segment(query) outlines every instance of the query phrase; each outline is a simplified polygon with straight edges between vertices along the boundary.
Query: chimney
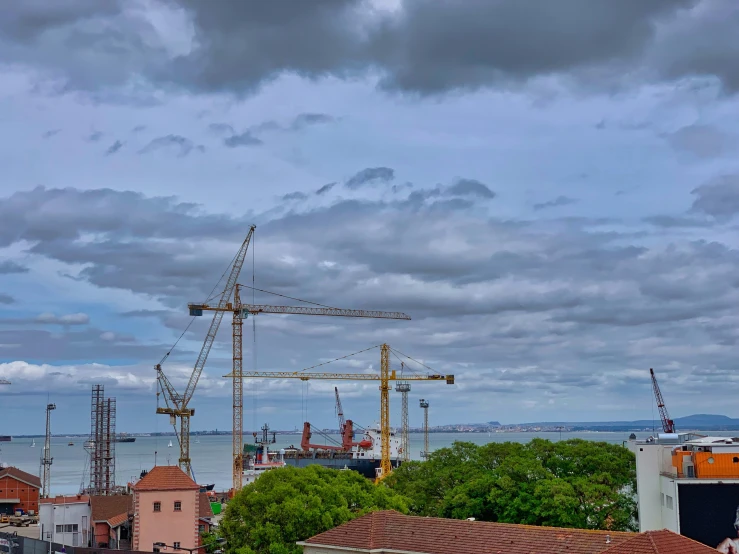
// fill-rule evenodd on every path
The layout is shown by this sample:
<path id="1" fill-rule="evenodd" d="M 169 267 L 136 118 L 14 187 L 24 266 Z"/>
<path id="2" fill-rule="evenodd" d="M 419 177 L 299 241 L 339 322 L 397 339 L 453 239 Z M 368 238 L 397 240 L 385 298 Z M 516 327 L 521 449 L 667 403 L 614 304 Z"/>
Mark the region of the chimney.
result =
<path id="1" fill-rule="evenodd" d="M 606 544 L 610 544 L 611 542 L 611 540 L 610 535 L 606 535 Z"/>

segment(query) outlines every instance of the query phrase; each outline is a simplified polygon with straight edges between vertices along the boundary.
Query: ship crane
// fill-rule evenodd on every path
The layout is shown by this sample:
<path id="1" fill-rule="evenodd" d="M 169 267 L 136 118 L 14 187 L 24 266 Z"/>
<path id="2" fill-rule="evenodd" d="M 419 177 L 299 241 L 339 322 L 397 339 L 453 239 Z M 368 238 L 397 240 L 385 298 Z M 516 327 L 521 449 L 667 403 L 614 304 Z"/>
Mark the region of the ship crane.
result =
<path id="1" fill-rule="evenodd" d="M 443 381 L 447 384 L 454 384 L 454 375 L 426 374 L 397 375 L 395 370 L 390 370 L 389 355 L 391 349 L 386 343 L 380 346 L 381 353 L 380 374 L 366 373 L 340 373 L 299 371 L 295 372 L 265 371 L 242 372 L 242 378 L 298 379 L 304 381 L 314 379 L 331 380 L 380 381 L 380 388 L 381 465 L 378 477 L 378 481 L 388 476 L 392 470 L 390 455 L 390 440 L 389 401 L 390 381 Z M 234 374 L 230 374 L 223 377 L 234 378 Z"/>
<path id="2" fill-rule="evenodd" d="M 202 316 L 204 311 L 216 311 L 216 313 L 233 312 L 233 369 L 231 375 L 232 379 L 233 403 L 232 452 L 233 460 L 232 473 L 233 493 L 242 488 L 243 450 L 242 440 L 243 430 L 243 380 L 241 376 L 243 372 L 243 361 L 242 340 L 243 322 L 250 314 L 255 316 L 259 314 L 286 314 L 343 317 L 384 319 L 407 320 L 411 319 L 409 315 L 399 312 L 390 312 L 363 310 L 344 309 L 322 306 L 311 307 L 299 306 L 279 306 L 241 303 L 240 291 L 241 285 L 236 285 L 234 292 L 234 301 L 216 306 L 203 303 L 198 304 L 190 303 L 188 307 L 192 316 Z"/>
<path id="3" fill-rule="evenodd" d="M 336 409 L 339 425 L 339 436 L 343 437 L 345 431 L 346 423 L 342 406 L 339 394 L 338 387 L 335 387 L 335 393 Z"/>
<path id="4" fill-rule="evenodd" d="M 163 371 L 161 365 L 168 356 L 169 351 L 164 357 L 160 363 L 155 366 L 159 388 L 157 395 L 163 394 L 166 407 L 157 407 L 156 413 L 169 415 L 171 423 L 175 426 L 179 417 L 180 423 L 178 438 L 180 450 L 179 465 L 188 476 L 194 476 L 192 471 L 190 453 L 190 418 L 196 413 L 189 406 L 218 330 L 224 314 L 224 308 L 229 301 L 233 293 L 246 256 L 247 251 L 256 227 L 252 225 L 230 267 L 230 271 L 225 286 L 215 307 L 215 312 L 202 347 L 194 366 L 184 393 L 178 393 Z"/>
<path id="5" fill-rule="evenodd" d="M 655 397 L 660 414 L 664 433 L 675 433 L 674 421 L 670 418 L 655 375 L 654 370 L 650 367 L 650 373 Z"/>

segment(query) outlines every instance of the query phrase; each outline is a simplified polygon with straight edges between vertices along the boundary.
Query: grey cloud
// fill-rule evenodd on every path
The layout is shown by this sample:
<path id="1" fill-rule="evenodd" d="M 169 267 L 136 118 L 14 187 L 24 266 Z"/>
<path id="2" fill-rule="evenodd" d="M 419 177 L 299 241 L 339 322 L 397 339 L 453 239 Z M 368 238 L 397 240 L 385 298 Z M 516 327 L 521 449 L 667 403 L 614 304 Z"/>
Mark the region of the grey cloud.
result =
<path id="1" fill-rule="evenodd" d="M 123 146 L 125 144 L 120 141 L 121 140 L 117 140 L 107 148 L 105 153 L 106 155 L 110 155 L 114 154 L 120 150 Z"/>
<path id="2" fill-rule="evenodd" d="M 517 86 L 539 76 L 565 76 L 588 87 L 605 88 L 697 76 L 718 77 L 728 92 L 739 89 L 739 70 L 733 61 L 739 54 L 735 31 L 739 17 L 734 3 L 703 0 L 655 0 L 648 2 L 621 2 L 570 0 L 547 4 L 534 11 L 518 0 L 408 1 L 394 12 L 368 11 L 363 0 L 318 0 L 287 6 L 280 3 L 250 2 L 203 3 L 197 0 L 170 0 L 159 4 L 166 9 L 184 8 L 192 19 L 195 47 L 187 54 L 174 54 L 144 15 L 124 2 L 95 2 L 76 0 L 67 8 L 51 8 L 41 1 L 9 8 L 0 27 L 0 59 L 41 69 L 44 74 L 63 81 L 62 90 L 100 91 L 132 83 L 131 75 L 163 88 L 175 86 L 198 92 L 228 92 L 242 97 L 283 74 L 296 74 L 309 78 L 333 77 L 350 78 L 377 72 L 382 76 L 380 87 L 423 95 L 493 86 Z"/>
<path id="3" fill-rule="evenodd" d="M 240 147 L 257 146 L 263 144 L 262 140 L 254 136 L 248 131 L 238 134 L 233 135 L 224 139 L 224 144 L 230 148 Z"/>
<path id="4" fill-rule="evenodd" d="M 42 138 L 47 139 L 53 137 L 58 134 L 62 130 L 60 129 L 52 129 L 54 130 L 45 131 L 47 132 L 43 133 Z"/>
<path id="5" fill-rule="evenodd" d="M 366 168 L 353 175 L 350 179 L 346 181 L 345 186 L 350 189 L 354 190 L 358 189 L 367 184 L 386 183 L 393 180 L 396 172 L 391 168 L 385 167 L 374 167 L 372 168 Z"/>
<path id="6" fill-rule="evenodd" d="M 97 142 L 103 137 L 103 133 L 99 131 L 95 131 L 88 136 L 86 140 L 90 142 Z"/>
<path id="7" fill-rule="evenodd" d="M 132 130 L 133 133 L 138 133 L 144 131 L 147 127 L 144 125 L 136 125 Z"/>
<path id="8" fill-rule="evenodd" d="M 15 299 L 11 296 L 7 294 L 3 293 L 0 293 L 0 304 L 7 304 L 5 305 L 11 304 L 15 302 Z"/>
<path id="9" fill-rule="evenodd" d="M 307 195 L 304 193 L 297 191 L 295 192 L 294 192 L 283 195 L 281 199 L 284 201 L 303 200 L 307 199 Z"/>
<path id="10" fill-rule="evenodd" d="M 224 123 L 212 123 L 207 127 L 210 131 L 216 134 L 224 134 L 235 135 L 235 130 L 231 125 Z"/>
<path id="11" fill-rule="evenodd" d="M 666 136 L 668 143 L 680 153 L 688 153 L 700 158 L 708 159 L 720 156 L 725 152 L 730 143 L 730 139 L 726 134 L 712 126 L 706 125 L 693 124 L 681 128 L 677 131 Z"/>
<path id="12" fill-rule="evenodd" d="M 541 210 L 561 206 L 570 205 L 578 202 L 579 200 L 565 196 L 559 196 L 554 199 L 542 203 L 538 203 L 534 204 L 533 208 L 538 211 Z"/>
<path id="13" fill-rule="evenodd" d="M 497 195 L 485 185 L 477 180 L 471 179 L 461 179 L 445 190 L 445 194 L 463 196 L 471 196 L 486 199 L 492 199 Z"/>
<path id="14" fill-rule="evenodd" d="M 333 189 L 336 184 L 337 183 L 334 182 L 324 185 L 315 191 L 315 194 L 320 196 L 328 192 L 332 189 Z"/>
<path id="15" fill-rule="evenodd" d="M 149 142 L 146 146 L 139 150 L 139 154 L 144 154 L 159 150 L 174 149 L 177 153 L 177 157 L 185 157 L 194 150 L 201 152 L 205 151 L 204 145 L 195 145 L 192 140 L 182 136 L 172 134 L 156 138 Z"/>
<path id="16" fill-rule="evenodd" d="M 698 187 L 691 192 L 695 197 L 692 206 L 692 211 L 706 214 L 710 216 L 721 218 L 730 217 L 739 213 L 739 176 L 735 175 L 726 175 Z"/>
<path id="17" fill-rule="evenodd" d="M 318 113 L 302 113 L 295 117 L 295 118 L 290 125 L 290 130 L 300 130 L 309 126 L 330 123 L 335 121 L 334 117 L 326 114 Z"/>
<path id="18" fill-rule="evenodd" d="M 0 262 L 0 275 L 5 274 L 10 274 L 25 273 L 29 272 L 29 268 L 18 263 L 12 260 L 7 260 Z"/>
<path id="19" fill-rule="evenodd" d="M 662 215 L 646 217 L 644 221 L 656 226 L 666 228 L 702 228 L 714 226 L 714 222 L 703 219 L 699 219 L 694 217 Z"/>

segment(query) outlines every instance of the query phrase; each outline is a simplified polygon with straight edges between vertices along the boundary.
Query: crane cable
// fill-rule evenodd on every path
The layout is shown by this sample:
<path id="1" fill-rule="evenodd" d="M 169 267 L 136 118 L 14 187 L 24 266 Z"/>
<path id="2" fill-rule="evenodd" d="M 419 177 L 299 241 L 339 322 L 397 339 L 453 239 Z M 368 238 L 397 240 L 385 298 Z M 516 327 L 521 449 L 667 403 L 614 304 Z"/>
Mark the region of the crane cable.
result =
<path id="1" fill-rule="evenodd" d="M 302 299 L 274 292 L 253 287 L 249 287 L 248 285 L 241 285 L 252 290 L 257 291 L 288 299 L 321 307 L 338 310 L 338 308 L 315 302 L 309 301 Z"/>
<path id="2" fill-rule="evenodd" d="M 299 370 L 302 372 L 335 362 L 340 360 L 345 359 L 350 357 L 379 347 L 381 345 L 376 345 L 344 356 L 328 361 L 309 367 Z"/>

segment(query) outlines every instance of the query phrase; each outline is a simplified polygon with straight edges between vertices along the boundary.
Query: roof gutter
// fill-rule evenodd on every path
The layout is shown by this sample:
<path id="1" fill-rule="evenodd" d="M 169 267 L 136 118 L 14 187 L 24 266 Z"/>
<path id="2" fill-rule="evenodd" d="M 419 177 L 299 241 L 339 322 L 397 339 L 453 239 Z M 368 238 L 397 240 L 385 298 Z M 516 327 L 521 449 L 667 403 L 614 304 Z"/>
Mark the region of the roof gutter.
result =
<path id="1" fill-rule="evenodd" d="M 388 548 L 376 548 L 370 549 L 350 547 L 314 543 L 310 543 L 303 541 L 297 541 L 296 545 L 304 547 L 313 547 L 330 550 L 334 550 L 344 552 L 352 552 L 366 554 L 425 554 L 424 551 L 411 551 Z"/>

